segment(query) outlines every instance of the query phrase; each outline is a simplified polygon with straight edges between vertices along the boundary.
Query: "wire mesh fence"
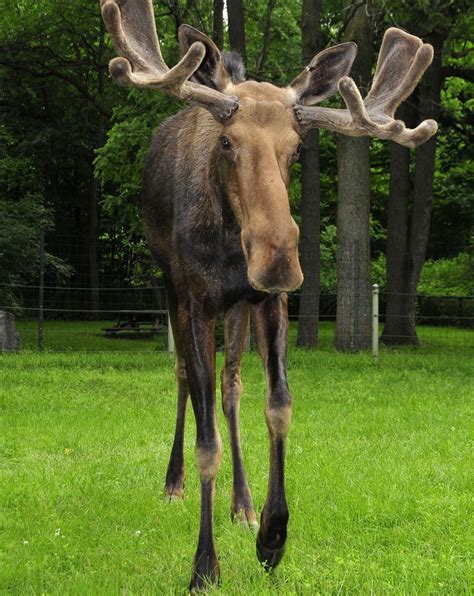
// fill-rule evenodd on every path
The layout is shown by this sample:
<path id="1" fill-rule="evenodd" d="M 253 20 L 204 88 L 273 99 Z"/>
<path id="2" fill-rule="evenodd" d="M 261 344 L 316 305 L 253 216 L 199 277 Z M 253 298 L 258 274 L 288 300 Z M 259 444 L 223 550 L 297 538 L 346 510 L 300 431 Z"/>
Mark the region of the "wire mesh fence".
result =
<path id="1" fill-rule="evenodd" d="M 0 311 L 14 313 L 22 350 L 42 350 L 54 352 L 83 351 L 93 352 L 130 351 L 169 351 L 169 336 L 166 291 L 162 282 L 156 278 L 152 285 L 137 287 L 104 287 L 98 288 L 38 285 L 9 286 L 0 284 L 5 303 L 0 305 Z M 411 315 L 386 311 L 391 294 L 380 291 L 376 335 L 384 343 L 390 345 L 404 344 L 417 345 L 431 349 L 474 349 L 474 296 L 414 296 L 415 310 Z M 318 313 L 300 316 L 300 294 L 295 292 L 289 297 L 290 345 L 294 345 L 299 328 L 312 317 L 317 318 L 317 346 L 322 349 L 334 346 L 337 334 L 344 333 L 337 321 L 338 297 L 336 293 L 321 293 L 316 296 L 319 307 Z M 361 325 L 352 321 L 347 332 L 353 334 L 358 331 L 367 335 L 355 339 L 353 345 L 368 348 L 373 344 L 373 324 L 365 331 Z M 222 349 L 224 342 L 221 321 L 217 326 L 217 346 Z M 374 309 L 372 301 L 371 311 L 362 316 L 373 321 Z M 15 295 L 15 301 L 8 302 L 7 295 Z M 384 337 L 390 322 L 390 337 Z"/>
<path id="2" fill-rule="evenodd" d="M 51 235 L 47 239 L 41 232 L 38 245 L 38 275 L 36 284 L 18 283 L 17 279 L 0 281 L 0 311 L 15 314 L 21 349 L 57 352 L 169 351 L 173 344 L 168 323 L 168 306 L 163 280 L 151 274 L 153 268 L 148 249 L 143 240 L 127 243 L 119 236 L 101 236 L 97 254 L 96 267 L 91 267 L 88 237 Z M 427 296 L 378 292 L 376 305 L 373 292 L 367 280 L 368 272 L 362 273 L 358 257 L 361 248 L 356 240 L 355 245 L 337 257 L 348 263 L 343 292 L 326 291 L 311 294 L 306 289 L 289 295 L 290 344 L 357 352 L 366 349 L 378 350 L 378 345 L 408 345 L 430 349 L 472 349 L 474 345 L 474 296 Z M 223 325 L 220 319 L 216 329 L 217 349 L 224 348 Z M 51 265 L 51 259 L 61 263 L 61 275 Z M 0 327 L 0 351 L 7 351 L 2 342 L 2 331 Z M 96 284 L 91 274 L 95 268 Z M 336 284 L 335 271 L 331 283 Z M 248 345 L 254 346 L 251 337 Z"/>

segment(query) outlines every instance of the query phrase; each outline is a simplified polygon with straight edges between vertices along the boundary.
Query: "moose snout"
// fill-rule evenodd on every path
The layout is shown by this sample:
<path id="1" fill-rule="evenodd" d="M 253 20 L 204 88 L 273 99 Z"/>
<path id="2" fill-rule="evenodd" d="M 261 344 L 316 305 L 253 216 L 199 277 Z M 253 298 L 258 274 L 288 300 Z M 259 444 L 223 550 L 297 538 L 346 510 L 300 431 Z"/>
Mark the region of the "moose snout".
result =
<path id="1" fill-rule="evenodd" d="M 296 290 L 303 283 L 303 275 L 299 261 L 298 252 L 298 242 L 299 230 L 293 219 L 291 225 L 284 231 L 272 228 L 268 229 L 263 234 L 261 229 L 257 234 L 244 233 L 242 238 L 247 264 L 247 274 L 250 285 L 257 290 L 271 293 Z"/>

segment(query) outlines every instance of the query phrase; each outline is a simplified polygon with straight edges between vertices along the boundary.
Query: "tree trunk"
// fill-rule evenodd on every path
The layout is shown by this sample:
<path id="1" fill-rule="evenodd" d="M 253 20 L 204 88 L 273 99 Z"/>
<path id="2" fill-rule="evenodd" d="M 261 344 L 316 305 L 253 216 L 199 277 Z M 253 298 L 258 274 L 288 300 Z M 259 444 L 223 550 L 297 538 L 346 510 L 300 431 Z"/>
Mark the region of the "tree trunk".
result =
<path id="1" fill-rule="evenodd" d="M 276 0 L 268 0 L 266 16 L 263 36 L 263 40 L 262 49 L 257 61 L 255 72 L 255 79 L 263 72 L 267 57 L 269 46 L 271 33 L 271 29 L 272 17 L 273 11 L 276 5 Z"/>
<path id="2" fill-rule="evenodd" d="M 246 47 L 245 24 L 244 9 L 243 0 L 227 0 L 228 19 L 229 39 L 231 50 L 236 51 L 240 54 L 245 64 L 246 64 Z"/>
<path id="3" fill-rule="evenodd" d="M 394 344 L 413 343 L 412 339 L 416 338 L 416 334 L 411 317 L 407 317 L 409 284 L 411 265 L 411 260 L 408 243 L 409 228 L 408 207 L 410 194 L 410 150 L 392 142 L 390 149 L 390 188 L 387 209 L 387 236 L 386 259 L 387 281 L 387 299 L 384 330 L 381 339 L 386 345 Z M 408 111 L 404 105 L 397 113 L 397 117 L 408 123 Z"/>
<path id="4" fill-rule="evenodd" d="M 402 148 L 392 149 L 391 179 L 388 218 L 387 259 L 387 297 L 386 320 L 381 340 L 388 345 L 415 345 L 419 343 L 416 331 L 417 288 L 426 255 L 432 206 L 436 151 L 436 136 L 416 149 L 413 203 L 410 214 L 408 205 L 410 192 L 408 180 L 409 160 L 409 151 Z M 420 84 L 418 119 L 438 118 L 443 78 L 442 73 L 442 53 L 445 34 L 434 33 L 425 37 L 425 41 L 431 42 L 435 50 L 433 63 Z M 403 153 L 403 175 L 397 172 L 397 163 Z M 401 227 L 405 230 L 403 238 L 401 232 Z"/>
<path id="5" fill-rule="evenodd" d="M 370 347 L 371 339 L 371 316 L 370 253 L 369 219 L 370 209 L 370 167 L 369 154 L 370 140 L 366 138 L 356 138 L 339 135 L 337 143 L 338 175 L 337 249 L 337 312 L 335 346 L 340 351 L 356 351 Z M 366 89 L 370 80 L 373 54 L 372 43 L 372 26 L 368 16 L 371 11 L 370 1 L 356 6 L 349 14 L 341 42 L 355 41 L 360 49 L 351 74 L 360 89 Z"/>
<path id="6" fill-rule="evenodd" d="M 98 243 L 99 226 L 98 219 L 98 209 L 99 187 L 97 179 L 95 178 L 93 165 L 92 167 L 89 191 L 88 220 L 88 255 L 90 294 L 90 318 L 95 319 L 99 318 L 100 301 L 99 280 Z M 98 97 L 101 101 L 104 95 L 105 86 L 104 69 L 101 68 L 106 48 L 105 39 L 105 27 L 102 18 L 100 18 L 99 25 L 99 52 L 97 62 L 98 69 L 97 70 L 98 76 L 97 81 Z M 105 135 L 106 125 L 104 114 L 99 114 L 99 121 L 97 145 L 99 148 L 103 144 Z M 92 154 L 91 159 L 91 163 L 93 163 L 94 156 Z"/>
<path id="7" fill-rule="evenodd" d="M 301 209 L 301 226 L 300 257 L 304 280 L 301 290 L 300 297 L 297 345 L 314 348 L 318 342 L 319 317 L 320 269 L 320 179 L 319 131 L 315 129 L 307 134 L 304 141 L 304 147 L 301 158 L 301 182 L 302 186 Z M 302 50 L 303 66 L 307 65 L 318 51 L 320 46 L 320 22 L 321 0 L 304 0 L 302 11 Z"/>
<path id="8" fill-rule="evenodd" d="M 90 294 L 90 319 L 99 319 L 100 300 L 99 283 L 98 248 L 98 210 L 97 206 L 98 200 L 98 182 L 92 171 L 91 178 L 89 196 L 88 225 L 88 250 L 89 272 Z"/>
<path id="9" fill-rule="evenodd" d="M 224 26 L 223 22 L 224 0 L 214 0 L 213 23 L 213 40 L 217 47 L 222 51 L 224 44 Z"/>

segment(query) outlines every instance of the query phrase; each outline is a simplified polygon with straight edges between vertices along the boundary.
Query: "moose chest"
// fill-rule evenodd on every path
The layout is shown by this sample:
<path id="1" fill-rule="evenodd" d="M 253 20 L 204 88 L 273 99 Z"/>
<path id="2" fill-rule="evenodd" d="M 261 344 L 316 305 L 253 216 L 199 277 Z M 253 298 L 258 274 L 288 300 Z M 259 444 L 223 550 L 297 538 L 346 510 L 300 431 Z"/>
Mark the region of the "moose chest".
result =
<path id="1" fill-rule="evenodd" d="M 247 274 L 247 266 L 241 246 L 240 231 L 236 228 L 227 229 L 221 225 L 214 224 L 200 226 L 196 228 L 179 231 L 175 236 L 176 264 L 182 284 L 188 288 L 193 286 L 200 289 L 205 289 L 206 294 L 211 297 L 219 309 L 226 308 L 243 299 L 253 302 L 258 302 L 265 295 L 252 288 L 249 284 Z"/>

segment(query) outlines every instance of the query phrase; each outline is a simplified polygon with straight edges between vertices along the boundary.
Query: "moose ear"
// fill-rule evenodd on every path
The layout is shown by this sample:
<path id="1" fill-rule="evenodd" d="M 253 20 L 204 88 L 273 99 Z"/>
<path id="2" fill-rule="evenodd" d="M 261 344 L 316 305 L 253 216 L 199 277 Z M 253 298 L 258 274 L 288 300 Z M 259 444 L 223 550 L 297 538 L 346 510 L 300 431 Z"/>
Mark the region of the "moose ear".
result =
<path id="1" fill-rule="evenodd" d="M 306 68 L 290 85 L 290 89 L 296 96 L 296 103 L 303 105 L 313 105 L 319 103 L 334 94 L 337 89 L 338 82 L 343 77 L 348 75 L 357 54 L 357 45 L 352 42 L 348 42 L 326 49 L 315 56 Z"/>
<path id="2" fill-rule="evenodd" d="M 223 64 L 220 51 L 211 39 L 196 29 L 188 25 L 181 25 L 178 31 L 178 35 L 180 46 L 180 57 L 182 58 L 188 51 L 191 45 L 196 42 L 200 42 L 205 46 L 206 52 L 201 64 L 190 79 L 191 81 L 202 84 L 221 92 L 231 83 L 231 79 Z"/>

